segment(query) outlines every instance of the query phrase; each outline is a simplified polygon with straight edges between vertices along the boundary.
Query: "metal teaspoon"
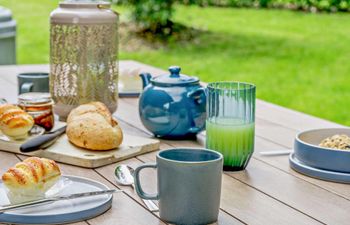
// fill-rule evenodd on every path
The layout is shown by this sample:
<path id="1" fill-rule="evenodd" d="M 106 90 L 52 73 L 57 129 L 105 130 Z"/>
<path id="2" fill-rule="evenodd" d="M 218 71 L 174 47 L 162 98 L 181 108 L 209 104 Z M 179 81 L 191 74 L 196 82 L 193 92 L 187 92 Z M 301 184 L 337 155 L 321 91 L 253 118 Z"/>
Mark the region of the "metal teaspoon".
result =
<path id="1" fill-rule="evenodd" d="M 121 185 L 126 186 L 132 186 L 132 187 L 135 191 L 134 184 L 134 176 L 133 178 L 134 169 L 129 166 L 122 164 L 123 165 L 118 165 L 115 170 L 115 172 L 116 182 Z M 155 212 L 155 211 L 159 211 L 159 209 L 158 207 L 153 201 L 149 200 L 142 199 L 143 201 L 150 211 Z"/>

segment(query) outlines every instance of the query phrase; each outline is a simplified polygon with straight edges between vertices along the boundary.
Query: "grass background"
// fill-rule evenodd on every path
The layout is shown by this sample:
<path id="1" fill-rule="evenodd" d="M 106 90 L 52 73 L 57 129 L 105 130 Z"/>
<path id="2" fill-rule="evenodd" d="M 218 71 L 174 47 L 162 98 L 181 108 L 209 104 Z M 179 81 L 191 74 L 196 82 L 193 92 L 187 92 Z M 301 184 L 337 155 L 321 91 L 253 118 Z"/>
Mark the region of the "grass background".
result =
<path id="1" fill-rule="evenodd" d="M 350 54 L 350 15 L 345 13 L 329 14 L 313 14 L 280 10 L 235 9 L 229 8 L 200 8 L 193 6 L 176 6 L 175 21 L 208 31 L 202 34 L 196 42 L 186 43 L 170 43 L 167 48 L 152 50 L 120 53 L 120 59 L 133 59 L 165 69 L 170 65 L 175 64 L 180 65 L 184 73 L 199 76 L 203 81 L 236 80 L 251 82 L 257 84 L 257 94 L 258 98 L 344 124 L 350 125 L 349 105 L 350 95 L 350 66 L 349 62 Z M 48 63 L 49 13 L 57 6 L 58 0 L 0 0 L 0 4 L 11 9 L 18 24 L 18 60 L 19 64 Z M 124 16 L 128 9 L 118 7 L 117 10 Z"/>

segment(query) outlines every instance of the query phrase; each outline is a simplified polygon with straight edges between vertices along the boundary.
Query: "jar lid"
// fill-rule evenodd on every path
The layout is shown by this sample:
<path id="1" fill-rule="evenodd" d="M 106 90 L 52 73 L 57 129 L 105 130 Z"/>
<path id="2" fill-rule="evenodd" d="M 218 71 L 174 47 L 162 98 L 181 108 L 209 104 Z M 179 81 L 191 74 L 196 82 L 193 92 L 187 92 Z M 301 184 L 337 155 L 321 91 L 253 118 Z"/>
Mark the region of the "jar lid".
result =
<path id="1" fill-rule="evenodd" d="M 170 66 L 169 69 L 170 74 L 162 75 L 152 78 L 151 81 L 154 85 L 167 86 L 182 86 L 187 85 L 194 84 L 199 82 L 199 79 L 197 77 L 189 76 L 182 74 L 180 74 L 181 68 L 178 66 Z"/>
<path id="2" fill-rule="evenodd" d="M 18 100 L 19 98 L 19 104 L 30 105 L 36 105 L 41 104 L 52 103 L 52 99 L 50 94 L 49 93 L 35 92 L 30 92 L 26 93 L 19 95 Z"/>

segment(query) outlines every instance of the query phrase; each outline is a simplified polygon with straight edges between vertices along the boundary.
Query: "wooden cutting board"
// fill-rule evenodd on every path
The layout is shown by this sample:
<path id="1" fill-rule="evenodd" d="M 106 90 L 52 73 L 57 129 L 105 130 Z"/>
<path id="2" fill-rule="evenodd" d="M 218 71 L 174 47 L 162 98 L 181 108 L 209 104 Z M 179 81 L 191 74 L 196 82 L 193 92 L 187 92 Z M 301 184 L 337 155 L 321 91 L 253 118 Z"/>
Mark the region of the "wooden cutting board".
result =
<path id="1" fill-rule="evenodd" d="M 0 140 L 0 150 L 27 155 L 49 158 L 55 160 L 55 161 L 69 164 L 89 168 L 94 168 L 110 164 L 152 151 L 158 150 L 160 144 L 159 140 L 155 139 L 140 137 L 127 134 L 124 133 L 123 143 L 117 149 L 106 151 L 92 151 L 77 147 L 70 143 L 66 135 L 62 135 L 53 145 L 46 149 L 30 153 L 21 153 L 19 148 L 22 143 L 23 142 L 7 141 Z M 58 127 L 65 125 L 61 123 Z"/>

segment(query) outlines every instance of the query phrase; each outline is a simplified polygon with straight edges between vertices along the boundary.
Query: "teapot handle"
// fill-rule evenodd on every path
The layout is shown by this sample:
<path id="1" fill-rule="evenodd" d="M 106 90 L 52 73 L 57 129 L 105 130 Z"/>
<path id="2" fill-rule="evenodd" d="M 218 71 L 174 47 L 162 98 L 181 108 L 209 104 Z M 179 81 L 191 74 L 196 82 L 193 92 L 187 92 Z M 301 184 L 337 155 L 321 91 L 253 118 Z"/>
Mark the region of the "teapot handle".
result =
<path id="1" fill-rule="evenodd" d="M 201 104 L 206 102 L 207 91 L 206 91 L 207 89 L 203 87 L 200 87 L 195 90 L 191 91 L 187 94 L 187 97 L 192 98 L 198 103 L 196 104 Z M 197 133 L 201 131 L 203 129 L 196 127 L 191 127 L 189 130 L 190 133 Z M 200 94 L 203 93 L 205 94 Z"/>
<path id="2" fill-rule="evenodd" d="M 198 104 L 200 104 L 206 101 L 206 97 L 207 93 L 206 88 L 202 87 L 200 87 L 195 90 L 191 91 L 188 94 L 187 92 L 187 97 L 192 98 L 194 98 L 199 95 L 201 96 L 200 97 L 199 99 L 196 99 Z M 200 94 L 202 91 L 204 94 L 205 95 L 201 95 Z"/>

